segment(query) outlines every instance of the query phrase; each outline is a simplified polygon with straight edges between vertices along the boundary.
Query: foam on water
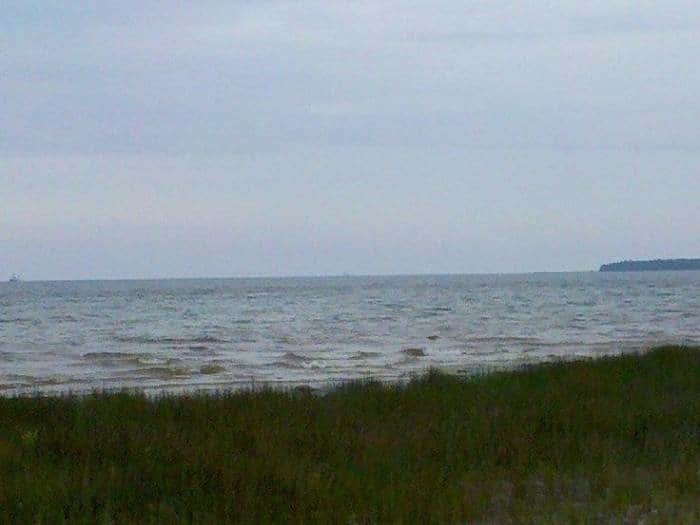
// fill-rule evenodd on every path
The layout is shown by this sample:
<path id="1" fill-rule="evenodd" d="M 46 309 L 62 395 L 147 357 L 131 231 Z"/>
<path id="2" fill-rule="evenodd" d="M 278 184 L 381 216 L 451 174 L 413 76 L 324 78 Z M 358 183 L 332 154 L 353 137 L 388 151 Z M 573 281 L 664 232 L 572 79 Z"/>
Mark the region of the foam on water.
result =
<path id="1" fill-rule="evenodd" d="M 176 391 L 207 388 L 240 388 L 254 383 L 323 385 L 354 378 L 402 379 L 432 366 L 465 371 L 535 362 L 640 350 L 659 343 L 700 344 L 700 272 L 624 274 L 594 273 L 464 276 L 351 277 L 327 278 L 65 282 L 0 284 L 0 390 L 3 394 L 130 387 Z"/>

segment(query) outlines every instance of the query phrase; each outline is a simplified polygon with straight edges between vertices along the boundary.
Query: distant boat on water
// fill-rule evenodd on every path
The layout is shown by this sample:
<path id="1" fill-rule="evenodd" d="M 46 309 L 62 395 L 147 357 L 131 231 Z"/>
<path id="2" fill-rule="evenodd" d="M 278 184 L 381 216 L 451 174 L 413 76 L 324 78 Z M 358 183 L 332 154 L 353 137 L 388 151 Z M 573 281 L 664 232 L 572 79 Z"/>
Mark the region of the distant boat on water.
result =
<path id="1" fill-rule="evenodd" d="M 9 279 L 9 282 L 12 283 L 17 283 L 21 281 L 21 279 L 17 274 L 13 274 Z"/>

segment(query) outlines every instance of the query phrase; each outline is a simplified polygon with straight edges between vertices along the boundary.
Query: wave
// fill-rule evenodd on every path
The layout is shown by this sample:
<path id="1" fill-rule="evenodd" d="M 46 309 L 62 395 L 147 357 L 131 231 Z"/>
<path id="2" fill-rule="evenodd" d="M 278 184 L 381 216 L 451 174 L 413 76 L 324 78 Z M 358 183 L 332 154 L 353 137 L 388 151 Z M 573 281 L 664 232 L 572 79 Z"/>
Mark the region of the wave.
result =
<path id="1" fill-rule="evenodd" d="M 462 339 L 466 342 L 471 343 L 510 343 L 533 344 L 540 344 L 540 340 L 536 337 L 518 336 L 472 336 Z"/>
<path id="2" fill-rule="evenodd" d="M 24 374 L 11 374 L 6 376 L 10 381 L 7 383 L 0 384 L 0 390 L 6 390 L 18 388 L 27 388 L 70 384 L 77 383 L 85 383 L 86 380 L 75 378 L 70 378 L 62 376 L 46 376 L 42 377 Z"/>
<path id="3" fill-rule="evenodd" d="M 56 316 L 52 316 L 48 319 L 51 321 L 60 322 L 77 322 L 80 320 L 79 319 L 71 315 L 54 315 Z"/>
<path id="4" fill-rule="evenodd" d="M 31 323 L 35 321 L 40 321 L 35 319 L 27 318 L 0 318 L 0 324 L 22 324 Z"/>
<path id="5" fill-rule="evenodd" d="M 291 352 L 287 352 L 281 356 L 283 359 L 294 362 L 308 362 L 312 360 L 311 358 Z"/>
<path id="6" fill-rule="evenodd" d="M 84 358 L 92 360 L 104 360 L 127 359 L 138 359 L 139 355 L 138 354 L 122 352 L 90 352 L 83 355 L 83 359 Z"/>
<path id="7" fill-rule="evenodd" d="M 411 347 L 410 348 L 406 348 L 401 350 L 401 354 L 402 353 L 407 356 L 414 357 L 423 357 L 427 354 L 425 354 L 425 348 Z"/>
<path id="8" fill-rule="evenodd" d="M 447 307 L 434 307 L 425 309 L 420 312 L 419 317 L 439 317 L 446 313 L 452 312 L 454 309 Z"/>
<path id="9" fill-rule="evenodd" d="M 163 337 L 141 336 L 117 336 L 112 339 L 120 343 L 143 344 L 159 344 L 190 345 L 212 343 L 227 343 L 231 341 L 211 336 L 181 337 L 173 337 L 167 336 Z"/>
<path id="10" fill-rule="evenodd" d="M 381 356 L 382 354 L 378 352 L 359 351 L 355 353 L 349 358 L 352 360 L 358 360 L 377 357 Z"/>
<path id="11" fill-rule="evenodd" d="M 278 368 L 291 369 L 297 369 L 304 368 L 301 363 L 298 363 L 286 361 L 275 361 L 264 366 L 267 367 Z"/>
<path id="12" fill-rule="evenodd" d="M 148 376 L 160 378 L 171 378 L 192 376 L 191 371 L 186 368 L 182 367 L 152 366 L 154 367 L 141 368 L 133 371 L 136 375 L 143 376 Z"/>
<path id="13" fill-rule="evenodd" d="M 179 365 L 183 362 L 177 358 L 167 357 L 160 357 L 155 355 L 124 352 L 91 352 L 83 355 L 83 358 L 102 366 L 122 366 L 126 365 L 136 367 L 135 371 L 149 369 L 141 367 L 155 367 Z"/>
<path id="14" fill-rule="evenodd" d="M 221 372 L 225 371 L 225 367 L 219 364 L 214 363 L 210 363 L 201 366 L 199 370 L 201 374 L 210 375 L 217 374 Z"/>
<path id="15" fill-rule="evenodd" d="M 372 316 L 367 318 L 367 321 L 374 322 L 380 322 L 395 321 L 398 319 L 394 316 L 382 315 L 378 316 Z"/>

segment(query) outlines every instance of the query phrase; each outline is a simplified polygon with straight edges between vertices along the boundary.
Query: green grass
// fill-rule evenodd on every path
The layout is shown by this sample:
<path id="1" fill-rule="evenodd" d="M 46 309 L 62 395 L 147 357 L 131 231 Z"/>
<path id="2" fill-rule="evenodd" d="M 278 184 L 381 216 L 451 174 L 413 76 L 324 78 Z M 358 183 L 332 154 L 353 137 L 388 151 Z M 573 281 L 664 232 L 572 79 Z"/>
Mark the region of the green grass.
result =
<path id="1" fill-rule="evenodd" d="M 149 398 L 133 394 L 97 394 L 85 397 L 0 398 L 0 521 L 11 523 L 216 523 L 220 522 L 277 523 L 692 523 L 700 523 L 700 349 L 665 347 L 640 355 L 536 366 L 519 371 L 464 378 L 433 372 L 408 384 L 351 383 L 320 396 L 292 392 L 268 391 Z"/>

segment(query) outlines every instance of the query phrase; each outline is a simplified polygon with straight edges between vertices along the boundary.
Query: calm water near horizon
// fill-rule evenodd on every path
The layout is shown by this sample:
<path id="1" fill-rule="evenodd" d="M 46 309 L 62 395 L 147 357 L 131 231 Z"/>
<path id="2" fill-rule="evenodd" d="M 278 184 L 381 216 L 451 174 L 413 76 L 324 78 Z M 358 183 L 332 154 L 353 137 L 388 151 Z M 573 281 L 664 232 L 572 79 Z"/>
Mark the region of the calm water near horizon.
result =
<path id="1" fill-rule="evenodd" d="M 254 383 L 323 385 L 338 381 L 369 376 L 390 380 L 404 378 L 433 366 L 466 372 L 548 360 L 603 355 L 644 349 L 659 343 L 700 344 L 700 272 L 590 273 L 550 274 L 287 278 L 192 280 L 49 282 L 0 283 L 0 393 L 80 391 L 129 387 L 170 391 L 247 387 Z"/>

